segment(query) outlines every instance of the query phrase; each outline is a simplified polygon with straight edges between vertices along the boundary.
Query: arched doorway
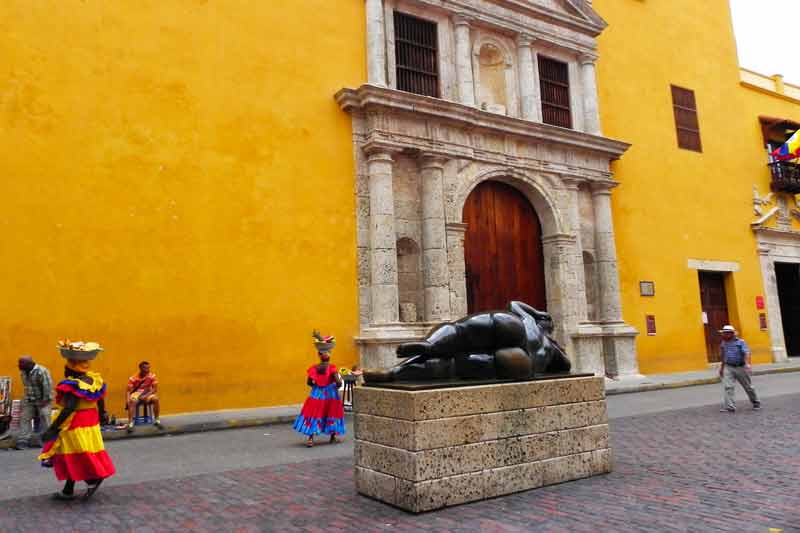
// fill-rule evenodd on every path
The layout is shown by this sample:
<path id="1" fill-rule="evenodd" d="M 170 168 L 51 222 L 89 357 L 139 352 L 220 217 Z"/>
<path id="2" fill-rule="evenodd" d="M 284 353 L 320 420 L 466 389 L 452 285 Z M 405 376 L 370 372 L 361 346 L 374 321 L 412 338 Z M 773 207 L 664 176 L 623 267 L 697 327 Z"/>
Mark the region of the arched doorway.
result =
<path id="1" fill-rule="evenodd" d="M 546 310 L 546 301 L 543 254 L 541 236 L 541 225 L 537 215 L 527 198 L 512 186 L 496 181 L 484 181 L 471 192 L 464 205 L 463 220 L 467 225 L 464 247 L 465 256 L 468 311 L 472 313 L 492 309 L 505 309 L 510 300 L 521 300 L 538 309 Z"/>

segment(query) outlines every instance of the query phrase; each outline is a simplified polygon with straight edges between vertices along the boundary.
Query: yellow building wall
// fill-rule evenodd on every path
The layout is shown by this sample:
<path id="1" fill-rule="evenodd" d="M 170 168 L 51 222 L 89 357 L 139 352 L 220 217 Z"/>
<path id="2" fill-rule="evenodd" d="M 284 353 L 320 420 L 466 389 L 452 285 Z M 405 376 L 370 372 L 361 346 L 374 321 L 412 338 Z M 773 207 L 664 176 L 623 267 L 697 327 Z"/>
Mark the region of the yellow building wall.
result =
<path id="1" fill-rule="evenodd" d="M 760 330 L 755 300 L 764 291 L 755 238 L 749 224 L 753 221 L 753 184 L 766 195 L 770 179 L 757 115 L 798 117 L 798 106 L 747 90 L 739 86 L 739 70 L 728 0 L 672 0 L 668 2 L 621 0 L 595 0 L 592 5 L 610 25 L 599 39 L 598 83 L 603 134 L 632 143 L 631 149 L 612 166 L 615 178 L 621 182 L 612 198 L 625 320 L 641 331 L 636 343 L 641 373 L 660 373 L 707 368 L 707 360 L 697 271 L 687 268 L 688 259 L 738 261 L 741 270 L 727 276 L 727 294 L 730 319 L 753 349 L 755 363 L 772 361 L 768 332 Z M 670 84 L 695 91 L 703 150 L 702 154 L 677 148 Z M 655 280 L 656 297 L 639 297 L 639 280 Z M 657 335 L 647 336 L 645 315 L 656 315 Z"/>
<path id="2" fill-rule="evenodd" d="M 106 348 L 94 365 L 110 383 L 109 410 L 121 415 L 126 381 L 143 358 L 149 360 L 159 377 L 164 409 L 166 413 L 298 403 L 307 393 L 304 372 L 316 359 L 310 335 L 314 327 L 339 338 L 332 362 L 348 366 L 358 358 L 352 338 L 358 330 L 355 231 L 354 169 L 350 117 L 339 110 L 332 96 L 343 87 L 360 85 L 366 79 L 363 2 L 300 0 L 290 2 L 124 1 L 105 2 L 4 0 L 0 5 L 0 141 L 2 147 L 0 281 L 0 374 L 13 376 L 16 397 L 20 395 L 16 357 L 27 352 L 60 376 L 64 365 L 54 346 L 60 337 L 99 341 Z"/>

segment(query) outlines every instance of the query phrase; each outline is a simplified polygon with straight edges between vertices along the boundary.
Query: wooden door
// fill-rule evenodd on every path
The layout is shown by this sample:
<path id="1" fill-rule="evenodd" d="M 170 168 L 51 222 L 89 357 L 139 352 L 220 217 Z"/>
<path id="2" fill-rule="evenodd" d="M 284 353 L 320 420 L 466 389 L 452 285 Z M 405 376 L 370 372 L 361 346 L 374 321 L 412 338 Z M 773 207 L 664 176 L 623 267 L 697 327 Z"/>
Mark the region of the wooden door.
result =
<path id="1" fill-rule="evenodd" d="M 472 191 L 464 207 L 463 219 L 467 226 L 465 241 L 465 250 L 468 309 L 470 313 L 496 309 L 506 309 L 510 300 L 521 300 L 540 310 L 546 310 L 544 270 L 540 222 L 531 204 L 517 189 L 500 182 L 488 181 L 482 183 Z"/>
<path id="2" fill-rule="evenodd" d="M 714 272 L 700 272 L 699 273 L 702 311 L 706 314 L 708 320 L 705 329 L 706 348 L 709 362 L 720 362 L 720 347 L 721 337 L 718 331 L 729 322 L 727 303 L 724 284 L 725 278 L 724 273 Z"/>

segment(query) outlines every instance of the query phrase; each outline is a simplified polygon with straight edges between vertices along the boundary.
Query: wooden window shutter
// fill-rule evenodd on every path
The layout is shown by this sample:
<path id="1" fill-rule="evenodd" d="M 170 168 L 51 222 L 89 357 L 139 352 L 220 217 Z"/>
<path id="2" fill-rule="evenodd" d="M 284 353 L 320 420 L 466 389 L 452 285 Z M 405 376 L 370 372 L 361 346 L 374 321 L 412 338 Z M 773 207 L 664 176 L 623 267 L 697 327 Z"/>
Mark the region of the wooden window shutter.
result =
<path id="1" fill-rule="evenodd" d="M 678 144 L 679 148 L 702 152 L 702 146 L 700 136 L 699 126 L 695 96 L 692 90 L 682 88 L 672 85 L 671 89 Z"/>
<path id="2" fill-rule="evenodd" d="M 572 128 L 568 67 L 566 63 L 539 56 L 538 63 L 542 108 L 542 118 L 544 123 L 567 128 Z"/>
<path id="3" fill-rule="evenodd" d="M 395 45 L 397 86 L 399 90 L 427 96 L 439 97 L 438 49 L 437 24 L 429 21 L 395 11 L 394 16 Z"/>

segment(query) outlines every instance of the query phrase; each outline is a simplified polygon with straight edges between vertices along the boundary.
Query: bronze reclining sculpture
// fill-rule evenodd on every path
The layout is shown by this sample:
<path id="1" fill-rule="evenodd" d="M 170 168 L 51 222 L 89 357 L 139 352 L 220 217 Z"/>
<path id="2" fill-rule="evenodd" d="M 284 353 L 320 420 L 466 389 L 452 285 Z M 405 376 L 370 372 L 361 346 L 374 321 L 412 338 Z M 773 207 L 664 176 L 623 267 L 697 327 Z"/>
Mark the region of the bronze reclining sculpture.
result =
<path id="1" fill-rule="evenodd" d="M 499 379 L 530 379 L 536 374 L 570 372 L 571 364 L 563 350 L 550 336 L 553 326 L 551 316 L 522 302 L 512 301 L 509 305 L 509 311 L 492 311 L 473 314 L 453 322 L 442 323 L 431 330 L 424 340 L 402 344 L 397 349 L 398 357 L 409 358 L 390 369 L 364 371 L 365 381 L 369 383 L 397 381 L 422 381 L 458 378 Z"/>

